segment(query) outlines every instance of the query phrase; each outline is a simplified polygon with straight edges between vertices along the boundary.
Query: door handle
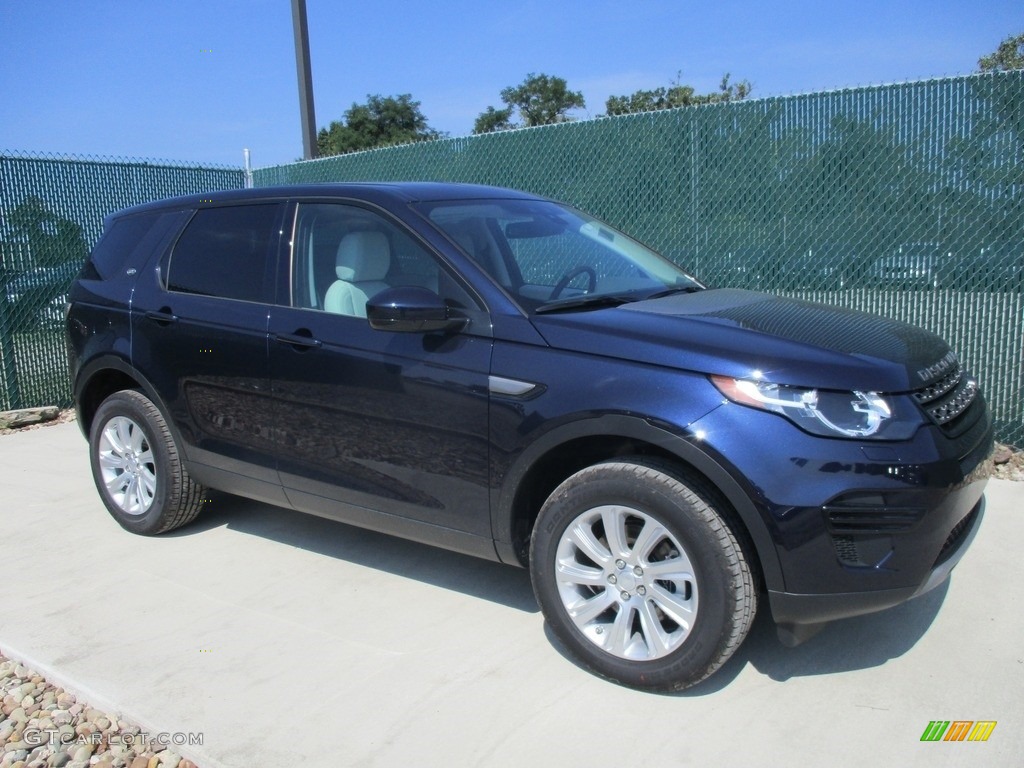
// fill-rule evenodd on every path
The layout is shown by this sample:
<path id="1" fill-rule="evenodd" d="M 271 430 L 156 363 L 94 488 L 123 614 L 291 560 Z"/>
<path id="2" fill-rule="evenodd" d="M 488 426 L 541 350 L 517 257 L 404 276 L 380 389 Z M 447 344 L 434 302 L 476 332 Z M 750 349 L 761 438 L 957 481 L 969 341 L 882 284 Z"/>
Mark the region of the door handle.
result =
<path id="1" fill-rule="evenodd" d="M 169 325 L 177 322 L 179 318 L 171 312 L 170 308 L 165 307 L 158 311 L 149 310 L 145 312 L 146 319 L 153 321 L 161 325 Z"/>
<path id="2" fill-rule="evenodd" d="M 309 331 L 303 329 L 293 334 L 272 334 L 275 341 L 284 344 L 302 349 L 318 348 L 322 346 L 321 340 L 314 338 Z"/>

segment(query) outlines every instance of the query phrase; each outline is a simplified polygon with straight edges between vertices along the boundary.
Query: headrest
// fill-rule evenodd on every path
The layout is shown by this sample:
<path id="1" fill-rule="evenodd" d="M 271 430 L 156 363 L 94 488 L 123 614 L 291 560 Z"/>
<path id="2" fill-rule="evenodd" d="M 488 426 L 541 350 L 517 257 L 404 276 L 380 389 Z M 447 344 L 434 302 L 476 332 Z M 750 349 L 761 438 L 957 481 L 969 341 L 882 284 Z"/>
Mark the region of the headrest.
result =
<path id="1" fill-rule="evenodd" d="M 390 265 L 390 250 L 387 238 L 383 233 L 374 231 L 361 231 L 348 234 L 340 242 L 336 258 L 336 274 L 338 279 L 350 282 L 381 281 L 387 275 Z"/>

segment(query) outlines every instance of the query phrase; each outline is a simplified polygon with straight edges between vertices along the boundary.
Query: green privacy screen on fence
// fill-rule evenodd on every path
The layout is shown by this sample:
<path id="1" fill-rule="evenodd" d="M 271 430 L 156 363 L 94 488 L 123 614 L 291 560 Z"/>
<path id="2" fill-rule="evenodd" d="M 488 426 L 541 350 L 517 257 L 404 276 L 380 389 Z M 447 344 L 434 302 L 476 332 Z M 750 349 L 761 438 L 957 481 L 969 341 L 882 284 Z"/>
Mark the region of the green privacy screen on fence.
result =
<path id="1" fill-rule="evenodd" d="M 753 288 L 832 303 L 894 317 L 929 328 L 944 336 L 983 381 L 1004 441 L 1024 443 L 1024 72 L 1011 72 L 703 106 L 409 145 L 256 170 L 256 185 L 353 180 L 451 180 L 514 187 L 572 202 L 646 241 L 711 285 Z M 86 246 L 96 241 L 103 213 L 146 199 L 243 185 L 242 171 L 1 156 L 0 199 L 3 216 L 3 267 L 23 271 L 59 260 L 50 253 L 79 254 L 83 249 L 66 219 L 81 227 Z M 38 317 L 22 333 L 53 341 L 16 344 L 16 360 L 9 361 L 5 346 L 3 371 L 17 368 L 22 405 L 68 401 L 58 329 L 51 327 L 55 308 L 38 301 Z M 55 214 L 35 243 L 12 229 L 12 211 L 36 196 Z M 0 407 L 11 407 L 7 388 L 0 388 Z"/>
<path id="2" fill-rule="evenodd" d="M 70 401 L 63 336 L 63 303 L 67 288 L 89 250 L 99 238 L 104 215 L 121 208 L 170 196 L 243 186 L 244 170 L 129 160 L 99 160 L 0 152 L 0 359 L 0 410 L 50 404 L 67 405 Z"/>
<path id="3" fill-rule="evenodd" d="M 570 202 L 636 235 L 711 285 L 752 288 L 832 303 L 901 319 L 932 329 L 945 337 L 983 381 L 1003 440 L 1024 444 L 1024 381 L 1024 72 L 1010 72 L 688 108 L 402 146 L 257 170 L 255 185 L 354 180 L 435 180 L 483 183 L 519 188 Z"/>

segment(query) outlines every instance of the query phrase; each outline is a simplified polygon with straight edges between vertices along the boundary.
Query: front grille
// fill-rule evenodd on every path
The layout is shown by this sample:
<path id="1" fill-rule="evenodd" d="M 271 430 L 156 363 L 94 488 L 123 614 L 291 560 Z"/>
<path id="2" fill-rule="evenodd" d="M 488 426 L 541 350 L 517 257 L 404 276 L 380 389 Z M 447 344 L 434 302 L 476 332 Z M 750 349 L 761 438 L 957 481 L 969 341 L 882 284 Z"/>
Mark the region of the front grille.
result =
<path id="1" fill-rule="evenodd" d="M 967 409 L 974 400 L 978 392 L 977 383 L 972 379 L 967 379 L 952 395 L 925 409 L 935 422 L 941 426 L 953 420 Z"/>
<path id="2" fill-rule="evenodd" d="M 954 370 L 938 381 L 912 393 L 914 398 L 933 422 L 942 428 L 948 425 L 965 412 L 975 400 L 979 392 L 977 381 L 964 373 L 958 365 Z"/>
<path id="3" fill-rule="evenodd" d="M 938 381 L 922 389 L 915 391 L 913 396 L 920 404 L 925 404 L 934 400 L 951 390 L 959 383 L 963 373 L 959 366 L 950 373 Z"/>

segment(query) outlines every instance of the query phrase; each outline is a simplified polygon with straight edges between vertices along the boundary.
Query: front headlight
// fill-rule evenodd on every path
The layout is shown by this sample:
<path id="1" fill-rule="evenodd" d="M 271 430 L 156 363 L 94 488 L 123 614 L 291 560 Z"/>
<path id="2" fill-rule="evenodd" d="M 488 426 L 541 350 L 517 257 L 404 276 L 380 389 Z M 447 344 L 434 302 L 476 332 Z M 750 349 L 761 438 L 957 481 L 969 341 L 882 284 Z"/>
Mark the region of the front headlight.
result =
<path id="1" fill-rule="evenodd" d="M 886 397 L 874 392 L 851 391 L 847 392 L 792 387 L 759 380 L 738 379 L 720 376 L 711 376 L 711 380 L 719 391 L 731 401 L 782 415 L 801 428 L 814 434 L 830 437 L 863 438 L 886 440 L 908 439 L 921 423 L 916 413 L 904 407 L 901 399 Z"/>

